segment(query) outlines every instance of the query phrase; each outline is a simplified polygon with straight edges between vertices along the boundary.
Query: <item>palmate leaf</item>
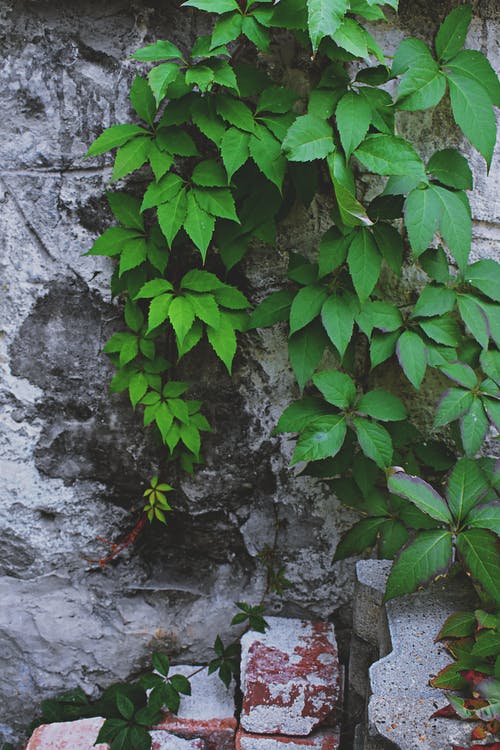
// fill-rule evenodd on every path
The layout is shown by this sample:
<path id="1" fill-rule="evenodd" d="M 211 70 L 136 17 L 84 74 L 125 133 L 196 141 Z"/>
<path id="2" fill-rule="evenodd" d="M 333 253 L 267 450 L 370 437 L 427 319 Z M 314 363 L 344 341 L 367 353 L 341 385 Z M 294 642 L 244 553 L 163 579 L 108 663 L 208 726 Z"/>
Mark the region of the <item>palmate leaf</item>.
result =
<path id="1" fill-rule="evenodd" d="M 237 345 L 235 332 L 228 316 L 221 312 L 220 323 L 218 329 L 207 325 L 207 337 L 210 344 L 219 358 L 225 365 L 230 375 L 231 374 L 232 364 L 236 351 Z"/>
<path id="2" fill-rule="evenodd" d="M 467 458 L 463 458 L 458 461 L 450 474 L 447 485 L 446 496 L 450 509 L 459 525 L 465 518 L 469 524 L 468 516 L 471 511 L 488 489 L 488 484 L 476 461 Z"/>
<path id="3" fill-rule="evenodd" d="M 362 553 L 366 549 L 375 546 L 379 532 L 386 520 L 385 517 L 376 517 L 363 519 L 355 524 L 342 538 L 335 551 L 334 561 L 342 560 L 348 557 Z"/>
<path id="4" fill-rule="evenodd" d="M 457 538 L 457 549 L 462 560 L 463 565 L 470 574 L 473 580 L 481 586 L 496 602 L 500 601 L 500 541 L 497 535 L 487 530 L 473 528 L 460 533 Z"/>
<path id="5" fill-rule="evenodd" d="M 259 304 L 257 308 L 253 311 L 251 318 L 251 328 L 267 327 L 281 321 L 288 320 L 291 306 L 295 293 L 291 290 L 284 289 L 273 293 Z"/>
<path id="6" fill-rule="evenodd" d="M 434 175 L 439 181 L 448 186 L 461 190 L 472 190 L 473 186 L 473 175 L 466 158 L 455 149 L 448 148 L 438 151 L 432 156 L 427 165 L 428 172 Z"/>
<path id="7" fill-rule="evenodd" d="M 500 302 L 500 264 L 493 259 L 482 259 L 468 266 L 464 272 L 465 280 L 470 284 L 495 301 Z"/>
<path id="8" fill-rule="evenodd" d="M 445 530 L 430 530 L 421 532 L 415 541 L 402 551 L 392 566 L 387 582 L 386 591 L 384 601 L 415 591 L 418 587 L 447 572 L 452 562 L 452 533 Z"/>
<path id="9" fill-rule="evenodd" d="M 438 198 L 441 205 L 440 233 L 462 271 L 465 267 L 471 250 L 472 234 L 472 222 L 470 208 L 465 193 L 457 193 L 436 185 L 430 188 Z"/>
<path id="10" fill-rule="evenodd" d="M 137 137 L 129 141 L 119 148 L 115 160 L 112 175 L 112 180 L 116 181 L 126 176 L 132 172 L 140 168 L 148 159 L 151 142 L 149 138 Z"/>
<path id="11" fill-rule="evenodd" d="M 198 194 L 196 190 L 191 190 L 187 197 L 187 206 L 186 217 L 183 224 L 184 228 L 189 236 L 200 252 L 204 262 L 215 228 L 215 219 L 201 207 L 197 198 Z"/>
<path id="12" fill-rule="evenodd" d="M 308 20 L 308 29 L 314 54 L 316 52 L 322 39 L 327 36 L 332 36 L 339 27 L 345 14 L 349 7 L 348 0 L 307 0 Z"/>
<path id="13" fill-rule="evenodd" d="M 136 125 L 127 124 L 115 125 L 108 128 L 96 139 L 90 147 L 86 155 L 86 158 L 104 153 L 114 148 L 122 146 L 134 137 L 142 135 L 151 135 L 148 131 L 143 128 Z"/>
<path id="14" fill-rule="evenodd" d="M 459 418 L 471 407 L 473 400 L 473 394 L 467 390 L 455 388 L 449 388 L 443 395 L 439 402 L 434 421 L 434 427 L 440 427 L 454 420 Z"/>
<path id="15" fill-rule="evenodd" d="M 382 559 L 393 559 L 397 553 L 407 542 L 409 538 L 409 534 L 407 529 L 404 524 L 391 518 L 386 520 L 380 529 L 379 542 L 379 554 Z"/>

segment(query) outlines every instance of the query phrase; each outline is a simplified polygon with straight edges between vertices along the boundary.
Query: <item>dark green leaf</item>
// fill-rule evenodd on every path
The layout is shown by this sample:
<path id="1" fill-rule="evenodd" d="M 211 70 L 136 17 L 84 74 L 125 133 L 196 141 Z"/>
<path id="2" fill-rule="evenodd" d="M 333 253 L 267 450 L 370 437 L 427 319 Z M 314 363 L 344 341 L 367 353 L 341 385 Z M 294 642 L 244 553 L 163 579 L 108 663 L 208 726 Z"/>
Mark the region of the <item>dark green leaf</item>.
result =
<path id="1" fill-rule="evenodd" d="M 396 348 L 396 353 L 400 364 L 406 376 L 417 390 L 419 389 L 425 375 L 427 364 L 427 353 L 425 345 L 420 336 L 412 331 L 404 331 L 397 341 Z"/>
<path id="2" fill-rule="evenodd" d="M 170 669 L 170 660 L 168 656 L 159 652 L 154 652 L 152 658 L 152 662 L 155 670 L 165 677 L 169 675 L 168 674 Z"/>
<path id="3" fill-rule="evenodd" d="M 307 325 L 320 314 L 322 306 L 328 295 L 327 288 L 314 285 L 312 286 L 307 286 L 299 290 L 292 303 L 290 311 L 290 335 L 303 328 Z"/>
<path id="4" fill-rule="evenodd" d="M 290 404 L 284 411 L 280 418 L 276 427 L 273 432 L 277 434 L 284 432 L 300 432 L 310 423 L 323 416 L 330 413 L 330 408 L 321 398 L 307 396 Z"/>
<path id="5" fill-rule="evenodd" d="M 139 116 L 152 127 L 157 109 L 154 97 L 148 82 L 140 76 L 136 76 L 130 90 L 130 99 L 133 106 Z"/>
<path id="6" fill-rule="evenodd" d="M 442 286 L 427 285 L 420 293 L 411 317 L 430 317 L 440 315 L 450 312 L 455 307 L 456 296 L 453 290 Z"/>
<path id="7" fill-rule="evenodd" d="M 355 384 L 349 376 L 343 373 L 333 370 L 329 370 L 314 374 L 312 380 L 327 401 L 341 409 L 346 409 L 353 404 L 356 394 Z"/>
<path id="8" fill-rule="evenodd" d="M 464 270 L 470 253 L 472 237 L 472 220 L 467 198 L 464 193 L 457 193 L 436 185 L 429 189 L 438 196 L 441 206 L 441 212 L 440 233 L 451 251 L 460 268 Z"/>
<path id="9" fill-rule="evenodd" d="M 379 552 L 382 559 L 393 559 L 396 554 L 408 540 L 409 536 L 407 529 L 401 522 L 391 519 L 384 522 L 380 529 Z"/>
<path id="10" fill-rule="evenodd" d="M 398 397 L 382 389 L 367 392 L 361 398 L 356 406 L 356 410 L 378 420 L 385 421 L 397 421 L 404 420 L 407 415 L 406 409 Z"/>
<path id="11" fill-rule="evenodd" d="M 352 337 L 354 322 L 354 318 L 356 310 L 354 297 L 349 292 L 332 295 L 326 299 L 321 310 L 321 317 L 323 325 L 330 339 L 337 349 L 342 358 Z"/>
<path id="12" fill-rule="evenodd" d="M 466 455 L 473 456 L 478 452 L 482 445 L 488 429 L 488 421 L 480 398 L 475 396 L 470 407 L 460 419 L 460 431 L 463 445 Z"/>
<path id="13" fill-rule="evenodd" d="M 438 405 L 434 421 L 434 428 L 439 427 L 459 418 L 472 406 L 473 396 L 470 391 L 456 388 L 450 388 L 443 395 Z"/>
<path id="14" fill-rule="evenodd" d="M 494 300 L 500 303 L 500 264 L 492 258 L 479 260 L 467 267 L 464 273 L 465 279 L 468 283 L 479 289 L 482 293 Z"/>
<path id="15" fill-rule="evenodd" d="M 432 242 L 435 233 L 441 218 L 442 205 L 438 197 L 432 190 L 427 188 L 421 189 L 418 188 L 411 191 L 408 196 L 405 203 L 405 221 L 411 246 L 414 252 L 416 258 L 427 249 Z"/>
<path id="16" fill-rule="evenodd" d="M 466 568 L 470 573 L 474 581 L 478 583 L 496 602 L 500 601 L 500 554 L 499 547 L 500 543 L 497 535 L 487 530 L 479 529 L 472 529 L 459 534 L 457 538 L 457 548 Z"/>
<path id="17" fill-rule="evenodd" d="M 228 176 L 229 181 L 235 172 L 246 162 L 249 156 L 249 134 L 235 128 L 229 128 L 224 135 L 221 142 L 221 154 Z"/>
<path id="18" fill-rule="evenodd" d="M 448 479 L 446 497 L 447 495 L 448 504 L 458 524 L 460 524 L 468 515 L 480 499 L 488 489 L 488 485 L 478 465 L 478 463 L 467 458 L 462 458 L 456 464 Z"/>
<path id="19" fill-rule="evenodd" d="M 337 105 L 336 114 L 337 126 L 339 130 L 341 142 L 348 159 L 352 153 L 363 140 L 367 133 L 371 120 L 371 109 L 366 99 L 351 91 L 344 95 Z"/>
<path id="20" fill-rule="evenodd" d="M 441 182 L 448 186 L 461 190 L 472 190 L 473 186 L 473 176 L 467 160 L 455 149 L 448 148 L 437 152 L 432 156 L 427 165 L 428 172 L 432 174 Z"/>
<path id="21" fill-rule="evenodd" d="M 353 417 L 353 425 L 355 430 L 362 450 L 364 454 L 375 462 L 379 468 L 384 470 L 391 464 L 393 457 L 393 449 L 391 437 L 385 428 L 380 425 L 363 418 Z"/>
<path id="22" fill-rule="evenodd" d="M 341 415 L 332 415 L 319 418 L 305 428 L 299 437 L 295 448 L 291 464 L 292 465 L 302 461 L 312 461 L 329 457 L 336 455 L 342 446 L 346 433 L 346 425 L 345 416 Z"/>
<path id="23" fill-rule="evenodd" d="M 485 313 L 475 298 L 469 295 L 462 294 L 458 294 L 457 299 L 460 315 L 467 329 L 470 333 L 483 348 L 487 348 L 490 335 L 488 321 Z"/>
<path id="24" fill-rule="evenodd" d="M 498 535 L 498 531 L 500 528 L 500 503 L 496 502 L 482 504 L 472 509 L 467 517 L 466 521 L 468 528 L 477 528 L 488 529 Z"/>
<path id="25" fill-rule="evenodd" d="M 368 136 L 356 150 L 354 154 L 367 169 L 376 174 L 387 175 L 404 175 L 425 178 L 425 171 L 423 163 L 419 156 L 411 144 L 402 138 L 379 133 Z"/>
<path id="26" fill-rule="evenodd" d="M 448 74 L 448 80 L 452 109 L 455 121 L 469 140 L 485 158 L 489 169 L 496 141 L 496 121 L 490 98 L 485 88 L 467 75 L 453 71 Z"/>
<path id="27" fill-rule="evenodd" d="M 368 230 L 362 229 L 357 231 L 349 247 L 347 260 L 350 272 L 356 292 L 361 302 L 365 301 L 373 290 L 379 278 L 381 266 L 381 257 L 376 243 L 371 233 Z"/>
<path id="28" fill-rule="evenodd" d="M 451 564 L 452 558 L 452 533 L 443 530 L 423 531 L 407 548 L 403 550 L 393 565 L 387 583 L 385 597 L 386 601 L 400 595 L 413 592 L 420 586 L 428 582 L 434 578 L 447 572 Z"/>
<path id="29" fill-rule="evenodd" d="M 355 524 L 342 538 L 335 551 L 334 561 L 342 560 L 348 557 L 362 553 L 365 549 L 373 547 L 376 543 L 379 531 L 385 521 L 385 517 L 378 517 L 363 519 Z"/>
<path id="30" fill-rule="evenodd" d="M 288 131 L 286 137 L 283 142 L 283 149 L 290 161 L 297 161 L 301 162 L 324 158 L 334 150 L 333 131 L 330 125 L 324 120 L 318 118 L 313 115 L 308 114 L 297 118 Z"/>
<path id="31" fill-rule="evenodd" d="M 446 67 L 453 71 L 469 77 L 485 89 L 492 103 L 499 108 L 500 104 L 500 82 L 496 73 L 486 57 L 480 52 L 476 50 L 463 50 L 452 60 L 447 62 Z"/>
<path id="32" fill-rule="evenodd" d="M 307 0 L 308 18 L 308 29 L 314 54 L 316 52 L 322 39 L 328 36 L 333 36 L 336 31 L 340 26 L 344 16 L 348 9 L 349 5 L 347 0 Z"/>
<path id="33" fill-rule="evenodd" d="M 321 360 L 324 350 L 328 343 L 328 339 L 319 321 L 315 321 L 305 328 L 293 335 L 288 341 L 289 358 L 300 388 L 302 389 L 307 381 L 309 380 Z"/>
<path id="34" fill-rule="evenodd" d="M 271 326 L 280 321 L 288 320 L 291 305 L 295 295 L 294 291 L 285 289 L 273 293 L 259 304 L 252 314 L 251 319 L 251 327 L 255 328 Z"/>
<path id="35" fill-rule="evenodd" d="M 463 47 L 472 17 L 472 10 L 470 5 L 466 4 L 458 7 L 451 11 L 441 25 L 437 34 L 435 41 L 436 52 L 441 60 L 446 61 L 452 59 Z"/>
<path id="36" fill-rule="evenodd" d="M 420 510 L 438 521 L 449 524 L 453 521 L 450 511 L 442 497 L 426 482 L 418 477 L 406 474 L 403 472 L 396 472 L 390 476 L 387 483 L 389 490 L 395 494 L 405 498 L 411 502 Z"/>

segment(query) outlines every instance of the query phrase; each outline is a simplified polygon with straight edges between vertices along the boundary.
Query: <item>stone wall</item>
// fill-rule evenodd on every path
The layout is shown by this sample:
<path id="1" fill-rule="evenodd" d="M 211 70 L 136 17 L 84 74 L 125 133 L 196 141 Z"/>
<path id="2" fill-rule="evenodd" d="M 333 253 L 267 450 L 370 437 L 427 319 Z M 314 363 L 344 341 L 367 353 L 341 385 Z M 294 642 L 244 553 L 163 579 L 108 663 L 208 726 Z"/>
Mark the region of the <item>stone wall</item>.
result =
<path id="1" fill-rule="evenodd" d="M 254 332 L 243 340 L 231 380 L 207 348 L 190 374 L 200 395 L 207 403 L 216 432 L 205 440 L 206 466 L 192 477 L 176 479 L 175 510 L 167 528 L 149 529 L 133 550 L 102 571 L 85 561 L 104 552 L 98 537 L 116 538 L 130 527 L 129 513 L 158 464 L 161 455 L 124 398 L 107 394 L 111 369 L 100 351 L 109 334 L 120 327 L 120 312 L 108 293 L 110 265 L 106 259 L 81 257 L 111 218 L 102 195 L 111 171 L 107 157 L 87 163 L 82 155 L 103 128 L 131 117 L 127 94 L 136 66 L 126 58 L 138 47 L 157 36 L 189 46 L 203 30 L 201 19 L 172 0 L 0 0 L 1 97 L 0 180 L 1 295 L 0 300 L 0 529 L 0 735 L 15 741 L 32 717 L 42 697 L 79 685 L 90 694 L 146 665 L 153 649 L 167 649 L 177 660 L 203 661 L 217 631 L 224 636 L 235 599 L 257 600 L 264 586 L 264 575 L 255 555 L 273 536 L 276 516 L 283 522 L 278 546 L 291 585 L 281 611 L 290 615 L 336 619 L 348 624 L 353 575 L 352 562 L 331 565 L 335 544 L 352 519 L 325 487 L 287 469 L 291 450 L 286 440 L 269 437 L 282 408 L 298 393 L 287 361 L 284 331 Z M 279 285 L 286 265 L 286 251 L 311 248 L 328 218 L 324 206 L 314 206 L 284 226 L 277 251 L 262 252 L 242 285 L 254 302 Z M 476 255 L 493 255 L 499 235 L 499 158 L 487 178 L 481 158 L 473 156 L 477 188 L 472 198 Z M 394 25 L 374 31 L 391 50 L 406 33 L 430 37 L 440 17 L 456 3 L 406 0 Z M 400 127 L 418 132 L 425 155 L 442 143 L 459 143 L 445 104 L 435 112 L 405 118 Z M 499 25 L 495 0 L 474 3 L 475 17 L 468 42 L 499 63 Z"/>

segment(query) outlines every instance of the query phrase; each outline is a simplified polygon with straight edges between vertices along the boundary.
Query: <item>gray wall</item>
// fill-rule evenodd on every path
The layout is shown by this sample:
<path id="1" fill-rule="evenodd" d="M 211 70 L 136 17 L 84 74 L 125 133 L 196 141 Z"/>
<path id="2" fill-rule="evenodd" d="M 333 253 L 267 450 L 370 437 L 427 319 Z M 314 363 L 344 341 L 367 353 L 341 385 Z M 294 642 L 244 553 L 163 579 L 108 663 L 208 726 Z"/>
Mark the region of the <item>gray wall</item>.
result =
<path id="1" fill-rule="evenodd" d="M 160 454 L 123 398 L 106 393 L 111 369 L 99 349 L 120 323 L 120 312 L 107 291 L 111 266 L 106 259 L 80 257 L 111 220 L 102 194 L 110 173 L 108 160 L 86 162 L 82 157 L 93 138 L 107 126 L 130 118 L 127 92 L 136 66 L 126 58 L 138 47 L 156 37 L 189 44 L 203 31 L 201 20 L 172 2 L 0 0 L 1 89 L 0 182 L 1 293 L 0 300 L 0 529 L 0 731 L 6 741 L 16 738 L 32 717 L 41 699 L 80 684 L 89 694 L 147 664 L 152 649 L 167 649 L 178 661 L 204 660 L 217 631 L 225 634 L 235 599 L 257 600 L 265 584 L 255 553 L 272 538 L 276 514 L 283 522 L 278 547 L 292 585 L 286 596 L 283 613 L 348 620 L 353 563 L 331 564 L 335 544 L 352 519 L 325 488 L 287 469 L 291 449 L 286 440 L 269 437 L 280 411 L 298 393 L 287 361 L 284 331 L 254 333 L 242 339 L 232 381 L 207 348 L 190 373 L 200 397 L 209 402 L 208 412 L 217 432 L 205 440 L 206 466 L 193 477 L 171 478 L 178 488 L 169 527 L 148 529 L 135 548 L 103 571 L 85 563 L 104 552 L 96 537 L 118 538 L 130 525 L 128 510 L 139 501 L 145 482 L 157 470 Z M 261 252 L 241 283 L 254 301 L 280 285 L 286 265 L 286 250 L 308 251 L 328 224 L 327 206 L 318 203 L 285 222 L 278 250 Z M 481 158 L 473 156 L 477 190 L 472 199 L 475 222 L 475 255 L 494 255 L 499 233 L 499 158 L 488 178 Z M 453 3 L 420 2 L 408 2 L 396 24 L 374 30 L 386 47 L 393 50 L 404 33 L 430 36 L 439 18 Z M 417 133 L 425 156 L 441 143 L 460 143 L 444 105 L 434 112 L 404 118 L 401 127 Z M 499 21 L 495 0 L 477 3 L 469 42 L 499 64 Z"/>

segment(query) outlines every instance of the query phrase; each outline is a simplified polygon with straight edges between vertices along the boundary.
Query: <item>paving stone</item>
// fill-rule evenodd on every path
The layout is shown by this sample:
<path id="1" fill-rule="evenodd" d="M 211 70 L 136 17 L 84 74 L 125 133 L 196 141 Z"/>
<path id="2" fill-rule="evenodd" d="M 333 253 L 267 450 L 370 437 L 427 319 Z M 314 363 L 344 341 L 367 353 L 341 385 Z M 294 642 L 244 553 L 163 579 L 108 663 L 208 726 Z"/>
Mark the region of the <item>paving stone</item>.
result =
<path id="1" fill-rule="evenodd" d="M 268 617 L 269 628 L 264 635 L 251 631 L 242 637 L 242 660 L 241 675 L 243 698 L 241 725 L 248 732 L 259 734 L 276 734 L 306 736 L 321 722 L 328 718 L 338 705 L 340 693 L 340 679 L 337 647 L 333 624 L 324 622 L 313 622 L 291 619 Z"/>
<path id="2" fill-rule="evenodd" d="M 191 691 L 191 696 L 182 696 L 180 707 L 177 715 L 167 712 L 156 729 L 162 729 L 183 738 L 203 738 L 208 750 L 233 750 L 234 746 L 237 723 L 235 718 L 234 683 L 227 690 L 216 674 L 209 675 L 206 669 L 190 677 Z M 200 667 L 183 665 L 172 667 L 172 674 L 181 674 L 188 677 Z"/>
<path id="3" fill-rule="evenodd" d="M 94 745 L 97 735 L 105 719 L 100 717 L 69 722 L 57 723 L 42 725 L 35 730 L 28 743 L 25 750 L 109 750 L 109 746 L 105 744 Z M 175 736 L 165 731 L 151 731 L 152 750 L 208 750 L 206 743 L 201 738 L 185 739 Z"/>
<path id="4" fill-rule="evenodd" d="M 308 747 L 314 750 L 337 750 L 339 746 L 340 734 L 337 729 L 330 729 L 316 732 L 307 737 L 293 737 L 282 735 L 261 735 L 248 733 L 240 728 L 236 736 L 236 750 L 307 750 Z"/>
<path id="5" fill-rule="evenodd" d="M 368 739 L 373 738 L 376 747 L 384 747 L 389 740 L 390 746 L 404 750 L 441 750 L 453 744 L 468 745 L 471 727 L 467 723 L 446 719 L 429 719 L 433 712 L 447 703 L 443 692 L 429 686 L 429 680 L 441 669 L 452 661 L 442 645 L 433 641 L 447 616 L 456 610 L 472 608 L 471 591 L 461 582 L 439 581 L 426 590 L 390 601 L 385 607 L 387 615 L 388 631 L 392 648 L 391 653 L 373 664 L 370 669 L 371 696 L 368 707 Z"/>

